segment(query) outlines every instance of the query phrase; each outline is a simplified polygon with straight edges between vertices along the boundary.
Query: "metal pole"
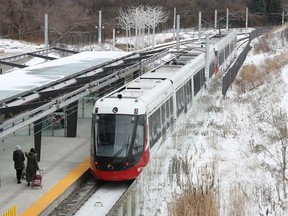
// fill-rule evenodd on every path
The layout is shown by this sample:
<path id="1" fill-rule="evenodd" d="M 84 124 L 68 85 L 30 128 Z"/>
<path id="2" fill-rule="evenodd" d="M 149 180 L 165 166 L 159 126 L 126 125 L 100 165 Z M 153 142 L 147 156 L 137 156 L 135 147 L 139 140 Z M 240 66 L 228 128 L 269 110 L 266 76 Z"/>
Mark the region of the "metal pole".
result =
<path id="1" fill-rule="evenodd" d="M 176 21 L 176 7 L 174 7 L 174 13 L 173 26 L 173 40 L 175 40 L 175 35 Z"/>
<path id="2" fill-rule="evenodd" d="M 215 24 L 215 29 L 217 29 L 217 10 L 215 10 L 215 22 L 214 20 Z"/>
<path id="3" fill-rule="evenodd" d="M 102 40 L 102 13 L 100 9 L 99 14 L 99 19 L 98 34 L 98 43 L 101 44 Z"/>
<path id="4" fill-rule="evenodd" d="M 201 18 L 202 20 L 201 16 L 201 12 L 199 12 L 198 24 L 199 28 L 198 37 L 199 43 L 201 39 Z"/>
<path id="5" fill-rule="evenodd" d="M 45 30 L 44 35 L 45 45 L 45 49 L 49 48 L 48 47 L 48 14 L 45 14 Z"/>
<path id="6" fill-rule="evenodd" d="M 179 51 L 180 47 L 180 38 L 179 40 L 180 36 L 180 15 L 177 15 L 177 35 L 176 46 L 176 50 Z"/>
<path id="7" fill-rule="evenodd" d="M 113 52 L 115 49 L 115 29 L 113 29 L 113 38 L 112 42 L 113 48 Z"/>
<path id="8" fill-rule="evenodd" d="M 226 31 L 228 31 L 229 19 L 229 10 L 227 7 L 226 21 Z"/>
<path id="9" fill-rule="evenodd" d="M 246 8 L 246 34 L 247 36 L 248 26 L 248 8 Z"/>

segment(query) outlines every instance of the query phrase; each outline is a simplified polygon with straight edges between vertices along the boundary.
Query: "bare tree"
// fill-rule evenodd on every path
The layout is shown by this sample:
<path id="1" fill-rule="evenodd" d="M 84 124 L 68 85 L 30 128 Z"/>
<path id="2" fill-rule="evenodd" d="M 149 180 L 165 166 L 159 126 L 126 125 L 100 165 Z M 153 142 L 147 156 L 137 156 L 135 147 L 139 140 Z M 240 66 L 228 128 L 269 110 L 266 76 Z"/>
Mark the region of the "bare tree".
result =
<path id="1" fill-rule="evenodd" d="M 126 10 L 123 10 L 121 7 L 119 10 L 119 16 L 116 18 L 118 19 L 120 28 L 124 29 L 126 32 L 126 37 L 128 41 L 130 37 L 131 39 L 131 30 L 133 26 L 133 19 L 131 11 L 132 10 L 129 6 Z M 129 50 L 129 43 L 127 40 L 127 50 Z"/>
<path id="2" fill-rule="evenodd" d="M 119 16 L 118 18 L 120 27 L 126 30 L 131 32 L 131 29 L 135 28 L 135 42 L 134 46 L 137 51 L 139 47 L 144 48 L 145 46 L 144 41 L 144 37 L 145 31 L 147 28 L 148 35 L 149 37 L 150 31 L 151 28 L 153 30 L 153 34 L 152 45 L 154 49 L 155 39 L 155 30 L 158 26 L 161 22 L 162 23 L 166 22 L 168 18 L 168 14 L 164 12 L 162 8 L 158 7 L 154 7 L 146 6 L 140 5 L 142 6 L 136 7 L 128 8 L 124 11 L 123 9 L 119 10 Z M 141 43 L 139 43 L 139 39 L 141 36 Z"/>
<path id="3" fill-rule="evenodd" d="M 151 19 L 150 25 L 153 31 L 152 47 L 154 50 L 155 40 L 155 31 L 156 27 L 158 27 L 160 23 L 164 23 L 166 22 L 168 18 L 168 14 L 164 12 L 162 8 L 160 7 L 156 7 L 152 8 L 150 17 Z"/>

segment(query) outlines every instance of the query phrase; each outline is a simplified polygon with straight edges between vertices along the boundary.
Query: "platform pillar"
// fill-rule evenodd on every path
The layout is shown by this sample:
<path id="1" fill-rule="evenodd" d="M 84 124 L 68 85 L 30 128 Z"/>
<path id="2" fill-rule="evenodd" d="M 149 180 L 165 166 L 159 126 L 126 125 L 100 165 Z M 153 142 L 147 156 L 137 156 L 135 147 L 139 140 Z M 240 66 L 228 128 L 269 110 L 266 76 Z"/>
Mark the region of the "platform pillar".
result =
<path id="1" fill-rule="evenodd" d="M 78 109 L 78 101 L 75 101 L 67 106 L 66 117 L 67 115 L 67 133 L 67 137 L 76 137 L 77 133 L 77 127 Z"/>
<path id="2" fill-rule="evenodd" d="M 40 119 L 34 122 L 34 144 L 35 150 L 37 154 L 38 163 L 40 161 L 41 155 L 41 145 L 42 129 L 42 119 Z"/>

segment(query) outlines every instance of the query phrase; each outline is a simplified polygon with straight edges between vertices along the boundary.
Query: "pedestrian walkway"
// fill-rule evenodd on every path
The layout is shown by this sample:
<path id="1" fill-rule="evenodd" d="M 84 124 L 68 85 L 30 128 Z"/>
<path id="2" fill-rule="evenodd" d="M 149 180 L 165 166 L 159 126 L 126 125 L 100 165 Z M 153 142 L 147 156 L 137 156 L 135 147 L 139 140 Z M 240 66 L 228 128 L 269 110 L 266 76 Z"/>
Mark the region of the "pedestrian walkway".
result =
<path id="1" fill-rule="evenodd" d="M 21 184 L 17 184 L 16 171 L 14 168 L 14 163 L 12 158 L 14 149 L 16 145 L 20 145 L 24 153 L 34 146 L 34 135 L 21 135 L 21 133 L 16 135 L 11 135 L 0 142 L 0 215 L 1 215 L 14 205 L 16 205 L 17 211 L 17 215 L 38 215 L 47 207 L 51 208 L 51 202 L 68 188 L 81 174 L 89 169 L 90 128 L 91 124 L 91 118 L 78 118 L 77 135 L 75 138 L 44 136 L 42 136 L 41 153 L 41 159 L 39 163 L 40 169 L 44 170 L 43 183 L 43 188 L 32 188 L 27 186 L 27 182 L 23 179 Z M 43 212 L 42 215 L 47 213 Z"/>

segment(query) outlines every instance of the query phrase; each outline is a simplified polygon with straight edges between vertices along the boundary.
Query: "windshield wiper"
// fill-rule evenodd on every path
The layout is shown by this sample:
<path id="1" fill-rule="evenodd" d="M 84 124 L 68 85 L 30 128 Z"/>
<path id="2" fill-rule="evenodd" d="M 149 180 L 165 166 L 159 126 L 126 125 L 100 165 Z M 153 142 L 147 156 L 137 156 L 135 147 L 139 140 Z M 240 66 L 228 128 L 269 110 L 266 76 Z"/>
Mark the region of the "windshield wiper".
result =
<path id="1" fill-rule="evenodd" d="M 127 144 L 126 144 L 118 151 L 112 156 L 111 161 L 113 161 L 113 159 L 123 152 L 123 150 L 127 149 L 128 145 L 129 145 L 129 141 L 128 140 Z"/>

